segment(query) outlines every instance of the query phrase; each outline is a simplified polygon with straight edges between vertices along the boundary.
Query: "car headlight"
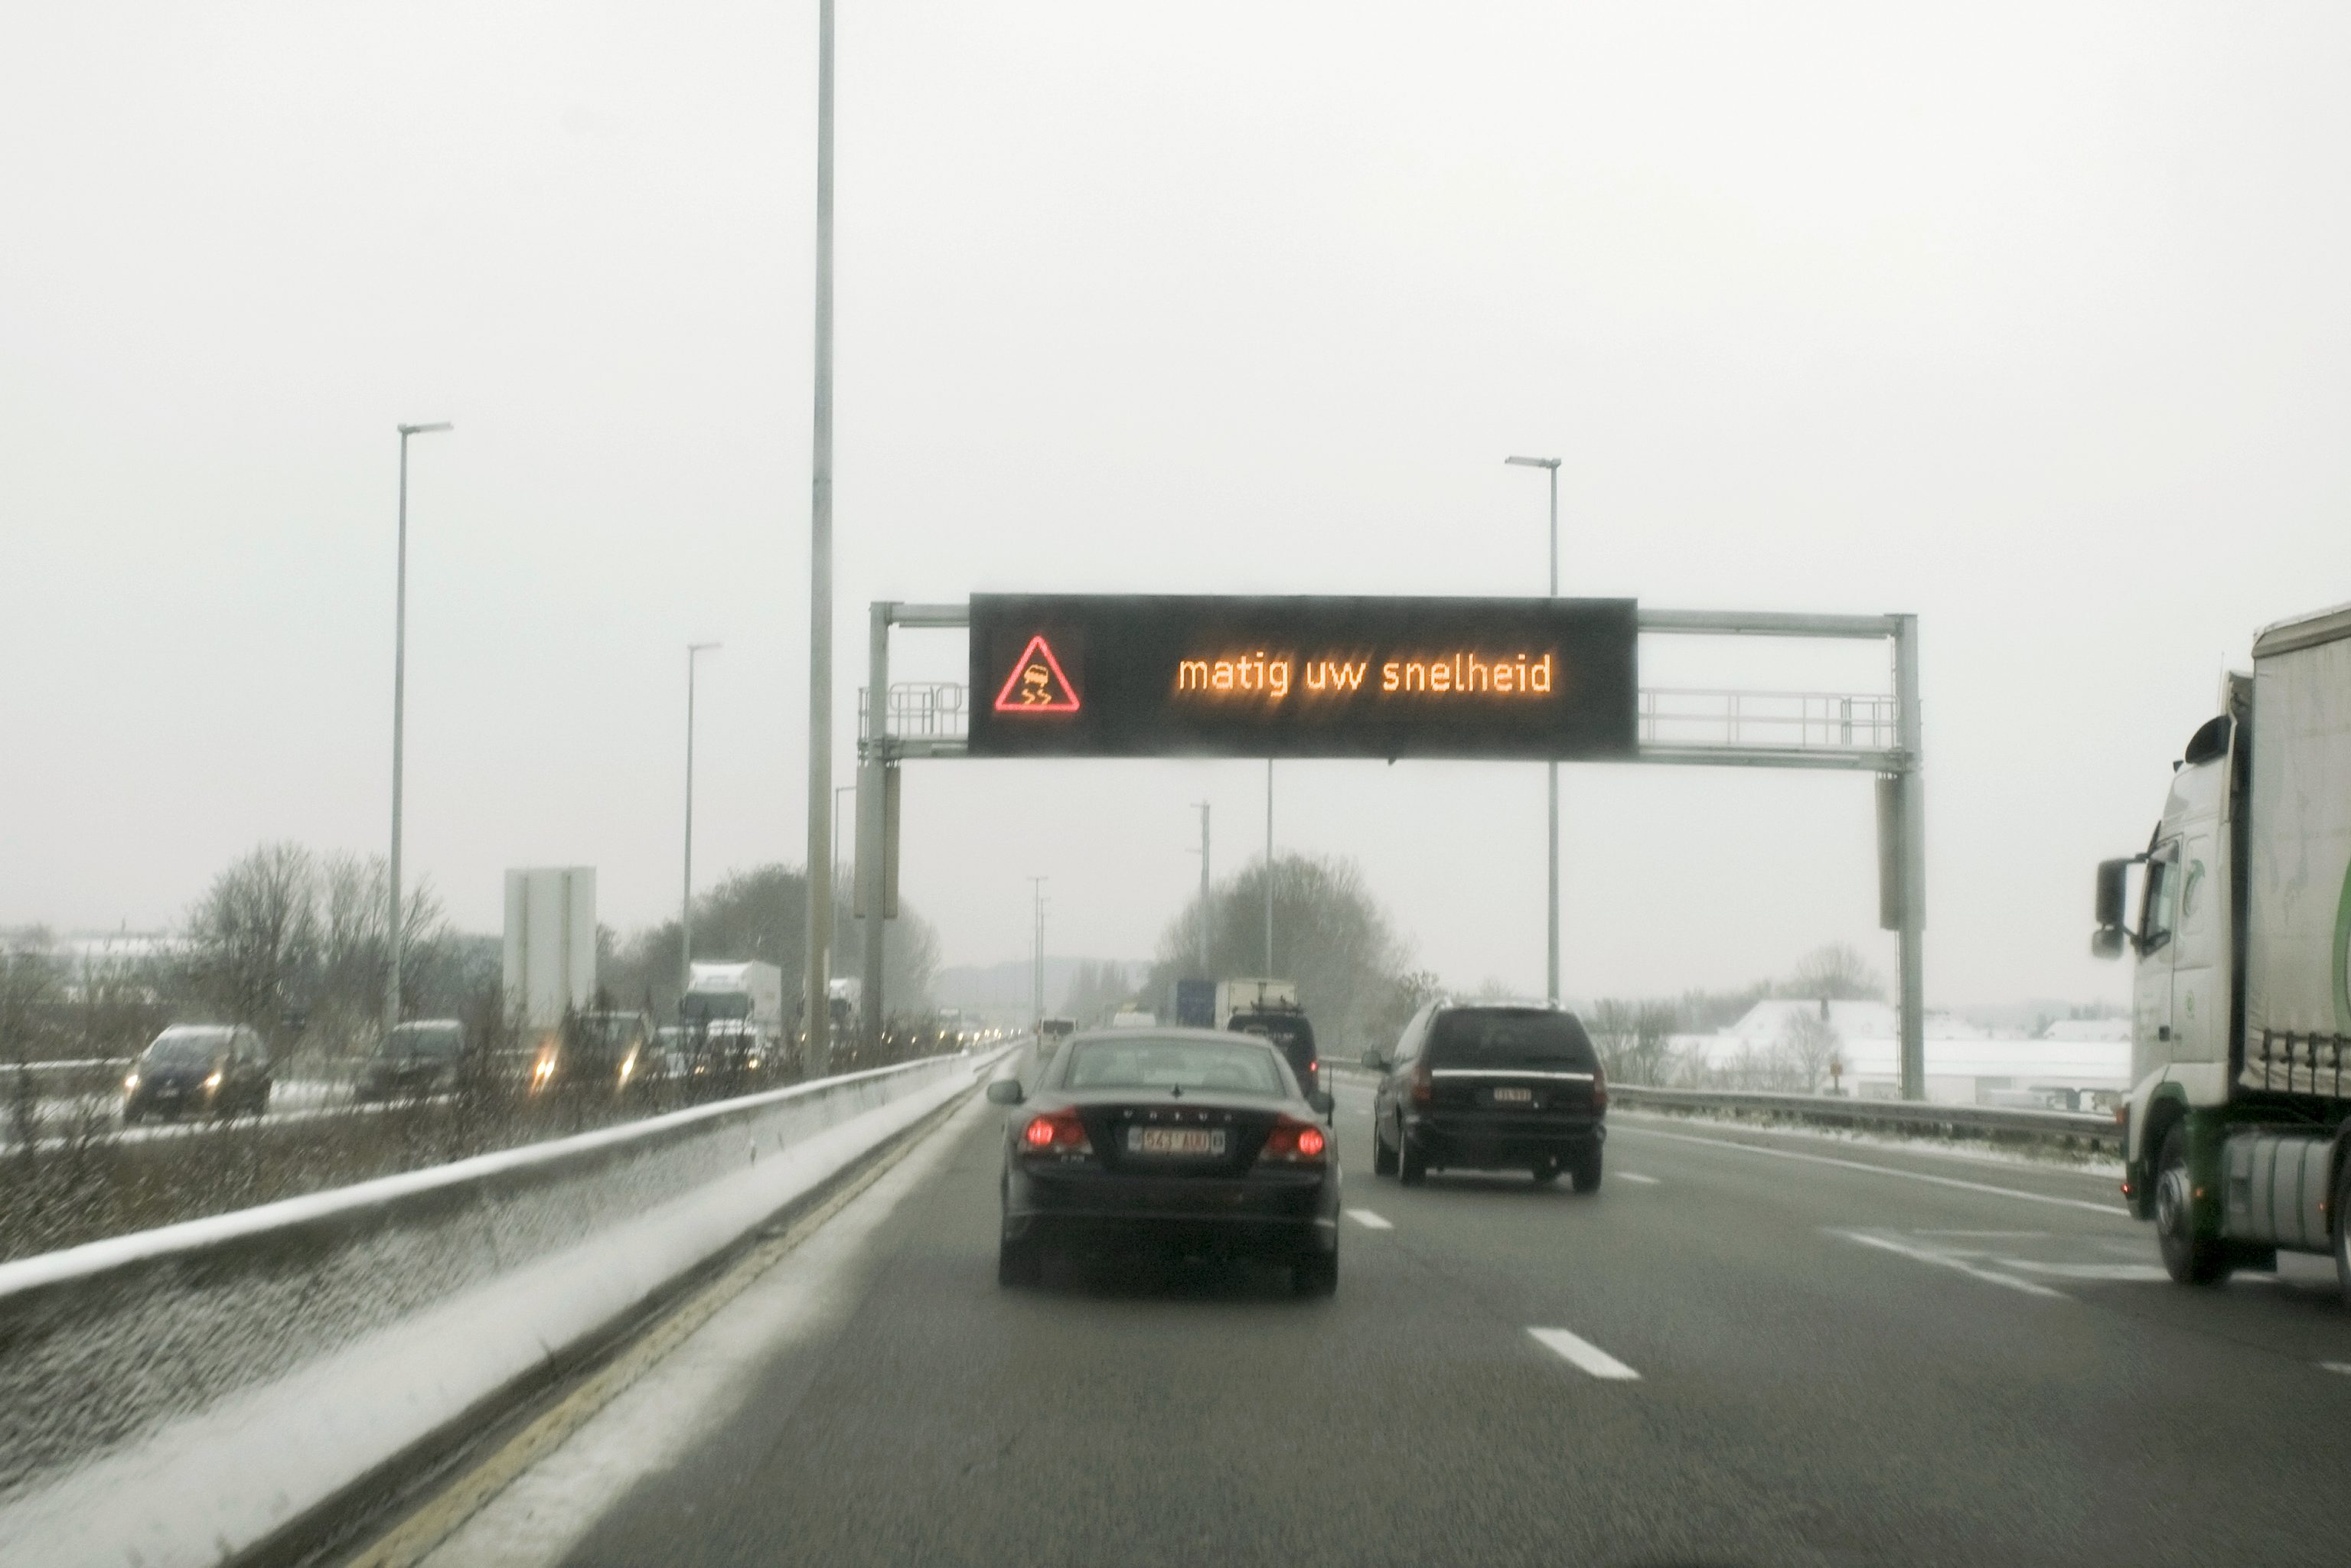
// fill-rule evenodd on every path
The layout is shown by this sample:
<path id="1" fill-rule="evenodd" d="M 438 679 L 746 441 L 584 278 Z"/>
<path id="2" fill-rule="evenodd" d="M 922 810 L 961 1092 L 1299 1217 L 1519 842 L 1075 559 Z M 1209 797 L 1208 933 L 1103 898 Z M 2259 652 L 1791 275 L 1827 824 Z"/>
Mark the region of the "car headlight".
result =
<path id="1" fill-rule="evenodd" d="M 216 1091 L 221 1085 L 225 1077 L 221 1071 L 216 1070 L 204 1081 L 204 1087 L 208 1091 Z"/>
<path id="2" fill-rule="evenodd" d="M 141 1081 L 139 1072 L 133 1071 L 126 1077 L 123 1086 L 126 1092 L 135 1092 Z"/>

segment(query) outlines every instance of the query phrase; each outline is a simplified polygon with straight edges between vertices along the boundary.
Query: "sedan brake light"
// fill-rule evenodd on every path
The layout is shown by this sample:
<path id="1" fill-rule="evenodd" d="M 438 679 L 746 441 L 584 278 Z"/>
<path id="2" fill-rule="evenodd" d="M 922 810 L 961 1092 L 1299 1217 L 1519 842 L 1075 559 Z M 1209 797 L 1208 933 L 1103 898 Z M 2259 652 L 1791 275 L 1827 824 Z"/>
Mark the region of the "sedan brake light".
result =
<path id="1" fill-rule="evenodd" d="M 1280 1163 L 1314 1165 L 1323 1163 L 1328 1146 L 1327 1136 L 1318 1125 L 1284 1115 L 1278 1118 L 1259 1153 L 1259 1159 Z"/>
<path id="2" fill-rule="evenodd" d="M 1082 1123 L 1074 1111 L 1064 1110 L 1036 1114 L 1022 1129 L 1021 1143 L 1023 1152 L 1031 1155 L 1054 1155 L 1091 1156 L 1093 1151 Z"/>

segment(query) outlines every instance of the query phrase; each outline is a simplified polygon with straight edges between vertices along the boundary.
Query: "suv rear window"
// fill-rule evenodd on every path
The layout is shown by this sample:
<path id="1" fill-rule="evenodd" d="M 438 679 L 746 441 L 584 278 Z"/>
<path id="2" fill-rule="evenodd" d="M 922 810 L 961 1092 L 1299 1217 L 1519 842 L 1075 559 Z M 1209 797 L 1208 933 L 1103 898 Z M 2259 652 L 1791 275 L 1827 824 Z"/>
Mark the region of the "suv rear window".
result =
<path id="1" fill-rule="evenodd" d="M 1429 1051 L 1431 1065 L 1467 1068 L 1541 1067 L 1591 1071 L 1597 1066 L 1593 1046 L 1580 1021 L 1572 1014 L 1538 1009 L 1465 1009 L 1445 1012 L 1435 1021 Z"/>

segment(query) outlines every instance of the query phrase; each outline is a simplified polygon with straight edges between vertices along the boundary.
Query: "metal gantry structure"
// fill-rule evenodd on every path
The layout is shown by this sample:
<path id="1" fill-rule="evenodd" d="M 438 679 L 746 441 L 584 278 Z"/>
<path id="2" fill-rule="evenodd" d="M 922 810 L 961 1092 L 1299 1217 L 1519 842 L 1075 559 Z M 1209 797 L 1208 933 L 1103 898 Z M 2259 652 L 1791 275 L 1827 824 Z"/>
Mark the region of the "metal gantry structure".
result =
<path id="1" fill-rule="evenodd" d="M 1907 1100 L 1925 1096 L 1923 969 L 1925 835 L 1917 619 L 1914 614 L 1860 615 L 1643 609 L 1636 615 L 1640 634 L 1881 642 L 1890 649 L 1894 691 L 1889 695 L 1663 688 L 1642 691 L 1636 764 L 1869 772 L 1877 776 L 1880 924 L 1899 936 L 1900 1091 Z M 931 682 L 892 687 L 888 677 L 892 628 L 967 628 L 967 605 L 877 601 L 870 606 L 868 685 L 862 695 L 856 869 L 863 927 L 863 1028 L 877 1039 L 883 1003 L 882 960 L 886 797 L 894 769 L 908 759 L 963 757 L 969 694 L 959 684 Z"/>

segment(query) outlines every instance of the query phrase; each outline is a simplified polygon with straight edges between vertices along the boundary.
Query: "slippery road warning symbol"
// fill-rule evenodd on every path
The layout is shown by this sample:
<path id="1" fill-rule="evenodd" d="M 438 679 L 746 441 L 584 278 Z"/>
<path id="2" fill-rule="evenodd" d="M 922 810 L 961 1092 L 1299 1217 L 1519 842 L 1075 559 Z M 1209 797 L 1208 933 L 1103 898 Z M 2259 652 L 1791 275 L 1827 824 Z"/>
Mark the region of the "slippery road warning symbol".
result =
<path id="1" fill-rule="evenodd" d="M 998 713 L 1073 713 L 1080 710 L 1080 698 L 1041 632 L 1032 636 L 995 700 L 994 708 Z"/>

